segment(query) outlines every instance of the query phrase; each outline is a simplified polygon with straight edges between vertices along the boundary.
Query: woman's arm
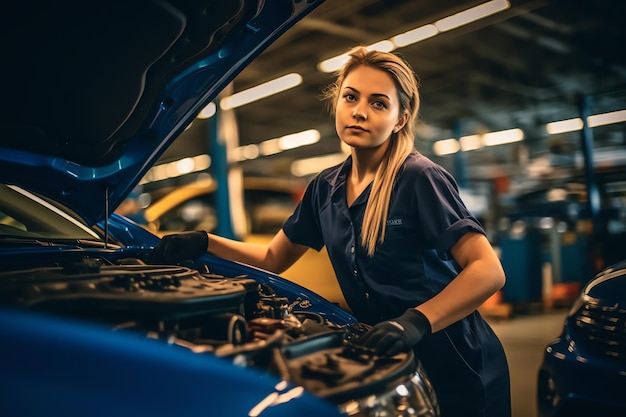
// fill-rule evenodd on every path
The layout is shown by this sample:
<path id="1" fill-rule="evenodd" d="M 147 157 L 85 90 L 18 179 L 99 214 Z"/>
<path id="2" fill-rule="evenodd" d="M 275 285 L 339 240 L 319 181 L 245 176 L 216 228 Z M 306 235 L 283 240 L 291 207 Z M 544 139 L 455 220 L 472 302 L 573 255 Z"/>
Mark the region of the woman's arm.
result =
<path id="1" fill-rule="evenodd" d="M 208 247 L 208 251 L 220 257 L 248 264 L 279 274 L 283 272 L 292 265 L 307 251 L 308 247 L 303 245 L 291 242 L 281 229 L 273 238 L 269 244 L 264 244 L 245 242 L 228 239 L 214 234 L 209 234 Z"/>
<path id="2" fill-rule="evenodd" d="M 453 280 L 437 295 L 416 307 L 421 312 L 427 317 L 434 332 L 442 329 L 472 313 L 488 298 L 503 286 L 505 282 L 505 274 L 498 256 L 485 236 L 479 233 L 471 232 L 464 235 L 451 249 L 451 254 L 462 269 L 461 273 Z"/>

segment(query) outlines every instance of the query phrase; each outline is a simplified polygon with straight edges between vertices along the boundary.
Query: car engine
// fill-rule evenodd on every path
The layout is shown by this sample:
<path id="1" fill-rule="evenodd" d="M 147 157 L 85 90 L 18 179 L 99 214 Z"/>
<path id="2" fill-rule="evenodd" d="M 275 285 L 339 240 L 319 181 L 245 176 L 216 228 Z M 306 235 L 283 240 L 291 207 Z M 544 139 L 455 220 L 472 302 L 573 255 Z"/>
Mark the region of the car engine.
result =
<path id="1" fill-rule="evenodd" d="M 373 407 L 407 409 L 407 413 L 394 415 L 435 416 L 436 404 L 432 388 L 416 363 L 412 351 L 389 357 L 380 357 L 352 341 L 368 328 L 362 325 L 341 326 L 310 310 L 311 303 L 305 299 L 289 299 L 278 296 L 268 284 L 261 284 L 247 277 L 226 277 L 184 266 L 170 265 L 149 265 L 138 259 L 122 259 L 113 263 L 103 258 L 72 258 L 55 264 L 0 272 L 0 304 L 98 323 L 118 332 L 129 331 L 202 355 L 213 355 L 241 366 L 258 368 L 276 375 L 336 404 L 349 415 L 373 415 Z M 383 392 L 391 392 L 387 405 L 366 405 L 358 400 L 376 394 L 380 400 Z M 396 394 L 398 384 L 404 384 L 408 393 L 404 397 Z"/>

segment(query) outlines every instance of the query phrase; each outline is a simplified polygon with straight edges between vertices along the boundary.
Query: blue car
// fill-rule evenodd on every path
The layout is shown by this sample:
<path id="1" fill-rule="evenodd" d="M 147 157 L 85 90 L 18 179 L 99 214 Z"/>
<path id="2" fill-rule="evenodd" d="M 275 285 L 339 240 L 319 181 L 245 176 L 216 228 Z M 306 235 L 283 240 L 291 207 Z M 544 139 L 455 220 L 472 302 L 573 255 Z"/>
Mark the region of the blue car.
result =
<path id="1" fill-rule="evenodd" d="M 580 297 L 575 303 L 566 318 L 561 335 L 546 347 L 538 376 L 538 413 L 539 417 L 616 416 L 626 416 L 626 260 L 604 270 L 593 278 L 584 288 Z"/>
<path id="2" fill-rule="evenodd" d="M 226 1 L 154 0 L 136 1 L 50 2 L 39 0 L 3 4 L 3 105 L 0 117 L 0 411 L 2 416 L 299 416 L 438 416 L 437 402 L 428 379 L 411 351 L 381 358 L 352 342 L 366 329 L 347 312 L 313 292 L 269 272 L 205 254 L 176 265 L 151 263 L 152 253 L 160 239 L 131 220 L 112 213 L 189 123 L 265 48 L 323 1 Z"/>

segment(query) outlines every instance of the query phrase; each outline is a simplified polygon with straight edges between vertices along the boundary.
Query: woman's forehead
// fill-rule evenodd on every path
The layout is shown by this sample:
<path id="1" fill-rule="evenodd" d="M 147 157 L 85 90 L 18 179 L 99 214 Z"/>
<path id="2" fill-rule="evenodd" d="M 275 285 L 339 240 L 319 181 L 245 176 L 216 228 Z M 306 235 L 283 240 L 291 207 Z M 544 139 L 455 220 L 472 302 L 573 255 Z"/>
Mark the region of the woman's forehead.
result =
<path id="1" fill-rule="evenodd" d="M 370 66 L 364 65 L 360 65 L 349 72 L 343 81 L 341 88 L 349 88 L 357 91 L 361 93 L 390 95 L 391 94 L 395 95 L 396 91 L 396 85 L 391 75 L 386 71 Z"/>

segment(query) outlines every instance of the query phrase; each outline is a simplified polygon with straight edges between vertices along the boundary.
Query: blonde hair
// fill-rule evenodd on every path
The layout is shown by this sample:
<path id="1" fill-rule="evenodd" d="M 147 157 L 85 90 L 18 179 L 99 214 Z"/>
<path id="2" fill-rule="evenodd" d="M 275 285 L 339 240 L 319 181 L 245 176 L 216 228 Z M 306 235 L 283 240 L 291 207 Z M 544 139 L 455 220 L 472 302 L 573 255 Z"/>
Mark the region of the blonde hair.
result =
<path id="1" fill-rule="evenodd" d="M 365 212 L 361 235 L 361 243 L 366 249 L 369 256 L 373 256 L 377 242 L 384 242 L 387 218 L 392 190 L 396 176 L 408 155 L 416 151 L 414 144 L 414 128 L 420 103 L 417 79 L 410 65 L 398 55 L 379 51 L 370 51 L 360 46 L 352 49 L 347 53 L 349 59 L 337 73 L 336 80 L 323 91 L 323 97 L 327 100 L 331 114 L 335 114 L 340 88 L 347 75 L 356 68 L 363 65 L 370 66 L 387 72 L 393 79 L 397 89 L 400 106 L 400 115 L 407 113 L 409 117 L 407 123 L 396 133 L 392 133 L 389 146 L 375 175 Z"/>

